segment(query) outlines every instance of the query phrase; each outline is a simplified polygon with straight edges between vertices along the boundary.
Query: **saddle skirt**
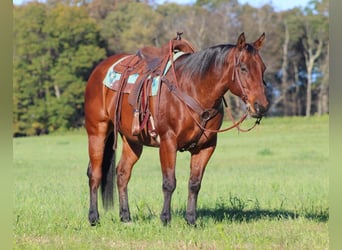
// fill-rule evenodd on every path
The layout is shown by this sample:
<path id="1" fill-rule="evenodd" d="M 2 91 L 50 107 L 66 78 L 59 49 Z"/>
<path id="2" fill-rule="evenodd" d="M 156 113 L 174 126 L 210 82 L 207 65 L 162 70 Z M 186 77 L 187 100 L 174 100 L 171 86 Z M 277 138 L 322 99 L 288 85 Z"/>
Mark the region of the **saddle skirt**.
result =
<path id="1" fill-rule="evenodd" d="M 157 74 L 149 73 L 146 67 L 146 63 L 143 58 L 137 55 L 129 55 L 120 59 L 116 62 L 109 68 L 103 81 L 104 85 L 114 91 L 119 91 L 122 78 L 124 74 L 128 67 L 131 67 L 130 72 L 127 78 L 127 83 L 124 87 L 122 91 L 126 93 L 130 94 L 137 81 L 140 77 L 144 75 L 147 79 L 152 81 L 151 88 L 149 92 L 149 96 L 156 96 L 158 93 L 160 81 L 162 76 L 166 75 L 172 65 L 170 59 L 166 64 L 165 68 L 160 75 Z M 178 51 L 173 54 L 173 61 L 175 61 L 186 52 Z M 129 66 L 133 64 L 135 66 Z"/>

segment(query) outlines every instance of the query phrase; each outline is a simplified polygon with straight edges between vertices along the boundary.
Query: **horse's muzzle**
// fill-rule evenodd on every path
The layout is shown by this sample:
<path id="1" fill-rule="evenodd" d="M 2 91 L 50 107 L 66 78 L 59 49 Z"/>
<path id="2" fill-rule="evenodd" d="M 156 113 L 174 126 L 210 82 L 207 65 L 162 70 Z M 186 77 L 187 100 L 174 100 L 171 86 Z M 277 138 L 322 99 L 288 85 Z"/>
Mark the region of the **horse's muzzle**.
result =
<path id="1" fill-rule="evenodd" d="M 268 110 L 269 106 L 268 102 L 266 106 L 265 106 L 257 102 L 254 102 L 254 104 L 252 108 L 250 104 L 250 110 L 249 108 L 250 115 L 254 118 L 260 118 L 264 116 Z"/>

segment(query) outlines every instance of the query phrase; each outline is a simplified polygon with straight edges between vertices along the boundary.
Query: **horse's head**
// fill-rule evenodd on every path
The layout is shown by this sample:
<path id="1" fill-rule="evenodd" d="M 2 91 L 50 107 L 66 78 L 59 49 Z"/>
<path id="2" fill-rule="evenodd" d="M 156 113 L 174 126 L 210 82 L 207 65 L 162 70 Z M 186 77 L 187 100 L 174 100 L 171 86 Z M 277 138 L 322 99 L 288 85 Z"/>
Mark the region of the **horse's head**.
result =
<path id="1" fill-rule="evenodd" d="M 232 52 L 229 60 L 234 60 L 233 63 L 232 85 L 230 89 L 232 93 L 242 98 L 242 100 L 246 103 L 248 111 L 252 117 L 261 118 L 265 114 L 269 107 L 269 102 L 266 96 L 266 86 L 263 77 L 266 67 L 259 53 L 259 50 L 263 43 L 265 36 L 264 32 L 255 42 L 250 44 L 246 42 L 244 34 L 243 32 L 238 38 L 237 43 Z"/>

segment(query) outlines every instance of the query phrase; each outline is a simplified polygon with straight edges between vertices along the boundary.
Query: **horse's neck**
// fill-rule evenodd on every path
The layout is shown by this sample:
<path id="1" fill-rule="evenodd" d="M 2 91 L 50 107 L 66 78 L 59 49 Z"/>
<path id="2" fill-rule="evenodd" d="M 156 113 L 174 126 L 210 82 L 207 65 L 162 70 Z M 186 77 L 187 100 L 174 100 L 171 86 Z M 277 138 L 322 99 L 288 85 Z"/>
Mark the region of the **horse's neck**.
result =
<path id="1" fill-rule="evenodd" d="M 204 107 L 210 108 L 217 104 L 224 94 L 228 91 L 232 76 L 232 72 L 233 68 L 229 64 L 228 67 L 222 66 L 222 70 L 218 71 L 213 66 L 206 72 L 202 76 L 198 75 L 191 77 L 191 79 L 184 80 L 181 76 L 182 72 L 178 71 L 178 79 L 183 79 L 181 88 L 194 98 Z"/>

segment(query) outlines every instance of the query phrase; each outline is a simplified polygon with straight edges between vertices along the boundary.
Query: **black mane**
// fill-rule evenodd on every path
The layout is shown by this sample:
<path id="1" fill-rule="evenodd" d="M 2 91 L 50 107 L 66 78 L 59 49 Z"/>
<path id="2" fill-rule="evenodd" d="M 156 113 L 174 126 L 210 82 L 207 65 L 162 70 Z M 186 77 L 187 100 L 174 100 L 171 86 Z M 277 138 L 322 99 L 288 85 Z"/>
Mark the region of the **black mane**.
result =
<path id="1" fill-rule="evenodd" d="M 226 44 L 222 44 L 205 49 L 189 55 L 179 62 L 177 66 L 182 68 L 182 73 L 190 77 L 195 74 L 202 76 L 208 71 L 213 64 L 219 69 L 222 67 L 230 50 L 235 45 Z"/>
<path id="2" fill-rule="evenodd" d="M 236 45 L 226 44 L 217 45 L 188 55 L 183 59 L 185 60 L 180 60 L 178 65 L 182 70 L 182 74 L 191 78 L 195 74 L 201 77 L 203 77 L 213 64 L 218 71 L 223 67 L 227 56 L 230 51 Z M 245 46 L 245 48 L 249 54 L 255 54 L 257 51 L 252 45 L 247 43 Z"/>

